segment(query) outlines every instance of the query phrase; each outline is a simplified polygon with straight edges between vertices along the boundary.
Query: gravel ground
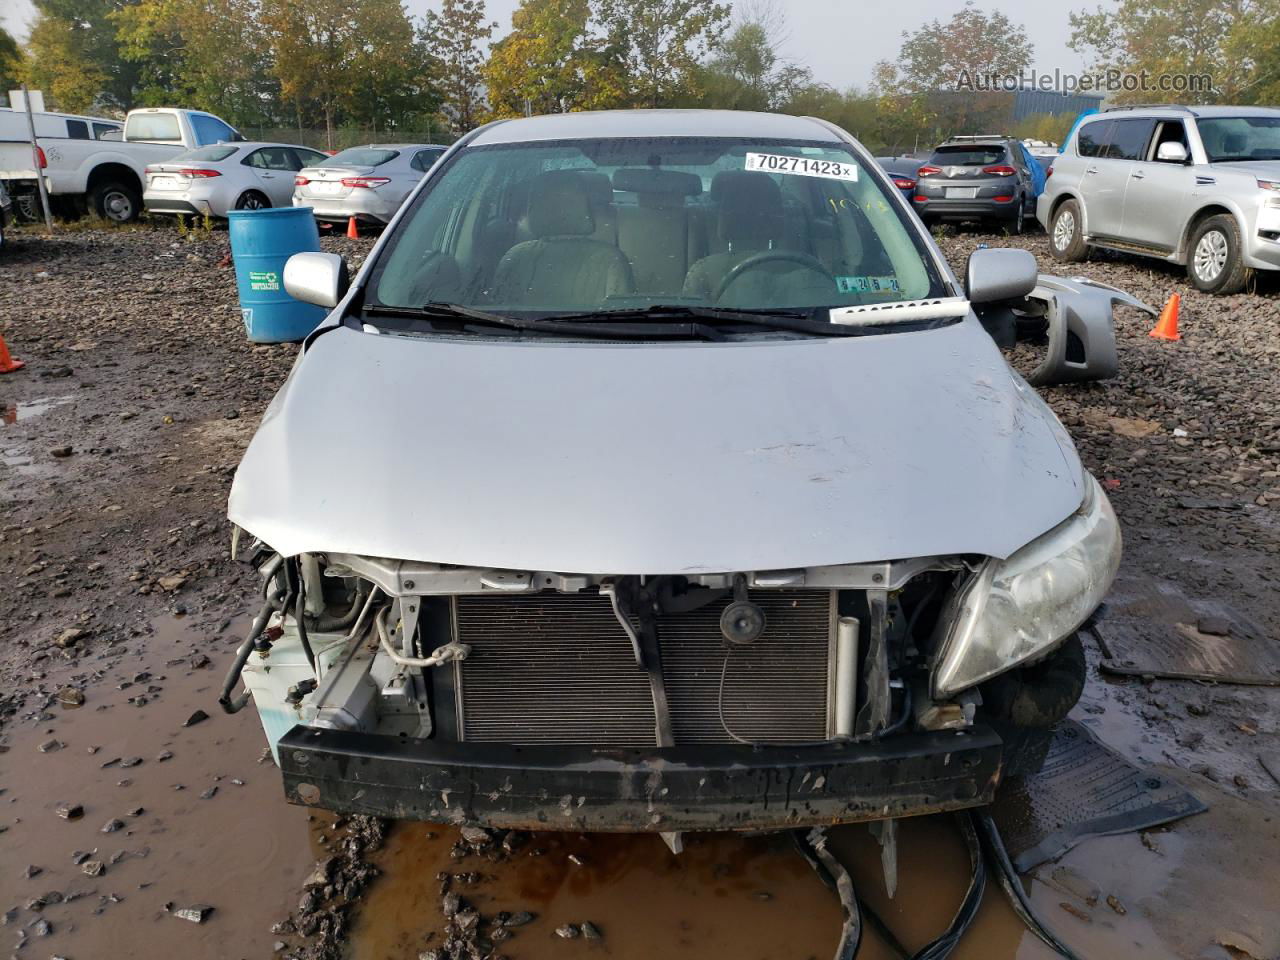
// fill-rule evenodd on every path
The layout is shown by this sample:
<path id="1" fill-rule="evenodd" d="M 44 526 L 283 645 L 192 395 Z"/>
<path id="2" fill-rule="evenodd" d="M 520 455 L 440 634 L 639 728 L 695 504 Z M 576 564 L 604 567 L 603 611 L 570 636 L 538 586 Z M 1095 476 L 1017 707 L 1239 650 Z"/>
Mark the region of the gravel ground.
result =
<path id="1" fill-rule="evenodd" d="M 69 686 L 90 698 L 125 661 L 153 671 L 201 652 L 198 645 L 172 649 L 172 631 L 155 632 L 158 620 L 175 617 L 209 638 L 212 668 L 199 704 L 209 710 L 247 595 L 257 587 L 246 568 L 229 560 L 225 499 L 236 464 L 263 408 L 289 369 L 295 347 L 250 345 L 240 323 L 224 233 L 188 240 L 165 228 L 129 230 L 68 229 L 50 239 L 30 230 L 16 232 L 0 264 L 0 332 L 27 369 L 0 379 L 0 504 L 0 573 L 8 587 L 0 593 L 0 755 L 33 731 L 56 739 L 61 721 L 54 704 Z M 1180 270 L 1134 258 L 1106 257 L 1070 266 L 1051 261 L 1043 235 L 1009 238 L 961 230 L 940 240 L 957 271 L 978 244 L 1031 248 L 1046 272 L 1086 275 L 1120 287 L 1157 306 L 1175 291 L 1182 295 L 1182 342 L 1149 339 L 1150 319 L 1134 310 L 1117 312 L 1121 376 L 1103 383 L 1046 389 L 1045 396 L 1075 438 L 1085 463 L 1105 484 L 1125 527 L 1124 583 L 1168 583 L 1191 599 L 1226 601 L 1274 638 L 1280 625 L 1280 342 L 1280 284 L 1266 283 L 1253 293 L 1219 299 L 1194 292 Z M 1134 681 L 1094 682 L 1081 709 L 1100 714 L 1115 707 L 1134 721 L 1116 745 L 1136 757 L 1202 775 L 1240 797 L 1275 793 L 1256 756 L 1277 746 L 1279 697 L 1270 689 Z M 335 955 L 346 921 L 346 904 L 369 878 L 363 855 L 382 841 L 378 825 L 357 818 L 318 825 L 339 856 L 324 855 L 325 881 L 285 895 L 303 900 L 266 938 L 315 957 Z M 4 855 L 5 844 L 32 826 L 0 817 L 0 910 L 28 901 L 44 887 Z M 372 241 L 332 237 L 323 246 L 358 261 Z M 0 793 L 22 794 L 12 757 L 1 757 Z M 189 735 L 213 737 L 221 727 L 206 723 Z M 32 914 L 22 914 L 20 941 L 28 937 Z M 67 798 L 41 797 L 47 812 Z"/>

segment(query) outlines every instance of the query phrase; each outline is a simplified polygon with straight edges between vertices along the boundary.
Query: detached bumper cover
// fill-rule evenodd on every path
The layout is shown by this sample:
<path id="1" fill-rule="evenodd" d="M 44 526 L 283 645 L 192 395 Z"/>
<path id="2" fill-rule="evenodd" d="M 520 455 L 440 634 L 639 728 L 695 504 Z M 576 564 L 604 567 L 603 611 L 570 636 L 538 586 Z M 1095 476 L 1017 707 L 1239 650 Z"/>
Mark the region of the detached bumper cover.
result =
<path id="1" fill-rule="evenodd" d="M 627 832 L 787 828 L 932 813 L 990 803 L 1000 777 L 1002 742 L 989 728 L 895 736 L 883 742 L 797 747 L 697 746 L 614 751 L 590 747 L 513 747 L 508 745 L 421 741 L 298 726 L 279 741 L 279 756 L 289 802 L 350 813 L 506 828 Z"/>

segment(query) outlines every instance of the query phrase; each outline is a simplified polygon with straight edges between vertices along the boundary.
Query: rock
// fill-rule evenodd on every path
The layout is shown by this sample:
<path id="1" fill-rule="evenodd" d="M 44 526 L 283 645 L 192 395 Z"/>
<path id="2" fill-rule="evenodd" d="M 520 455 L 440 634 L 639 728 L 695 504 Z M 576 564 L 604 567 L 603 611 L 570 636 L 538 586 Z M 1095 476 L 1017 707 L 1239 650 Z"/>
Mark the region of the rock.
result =
<path id="1" fill-rule="evenodd" d="M 56 636 L 53 641 L 54 645 L 64 649 L 72 647 L 81 639 L 87 635 L 87 631 L 84 628 L 66 628 Z"/>
<path id="2" fill-rule="evenodd" d="M 74 453 L 72 446 L 68 445 L 62 445 L 64 446 L 53 447 L 49 452 L 52 457 L 61 459 L 69 457 Z"/>
<path id="3" fill-rule="evenodd" d="M 99 860 L 88 860 L 82 866 L 82 872 L 91 877 L 97 877 L 101 875 L 105 872 L 105 865 L 103 861 Z"/>
<path id="4" fill-rule="evenodd" d="M 1092 923 L 1092 918 L 1088 913 L 1072 904 L 1064 901 L 1059 903 L 1060 908 L 1079 919 L 1087 923 Z"/>
<path id="5" fill-rule="evenodd" d="M 82 706 L 85 702 L 85 695 L 82 690 L 72 686 L 68 686 L 61 689 L 56 696 L 57 701 L 64 706 L 73 707 Z"/>
<path id="6" fill-rule="evenodd" d="M 201 709 L 197 709 L 191 714 L 183 724 L 184 727 L 191 727 L 209 719 L 208 714 Z"/>
<path id="7" fill-rule="evenodd" d="M 470 936 L 478 927 L 480 919 L 480 915 L 476 910 L 468 909 L 457 912 L 454 921 L 460 932 L 465 936 Z"/>
<path id="8" fill-rule="evenodd" d="M 181 588 L 187 581 L 187 576 L 179 574 L 172 575 L 161 577 L 156 581 L 158 585 L 167 592 L 175 592 Z"/>
<path id="9" fill-rule="evenodd" d="M 165 750 L 156 756 L 157 762 L 163 762 L 172 759 L 173 755 L 171 751 Z"/>
<path id="10" fill-rule="evenodd" d="M 1118 898 L 1113 895 L 1107 895 L 1106 900 L 1107 905 L 1118 915 L 1125 915 L 1127 910 Z"/>
<path id="11" fill-rule="evenodd" d="M 31 879 L 39 875 L 43 872 L 43 868 L 37 865 L 28 865 L 24 871 L 24 877 L 27 879 Z"/>
<path id="12" fill-rule="evenodd" d="M 603 933 L 592 923 L 588 921 L 581 924 L 581 931 L 584 938 L 590 940 L 599 940 L 603 939 Z"/>
<path id="13" fill-rule="evenodd" d="M 212 785 L 200 794 L 200 799 L 212 799 L 218 792 L 218 785 Z"/>
<path id="14" fill-rule="evenodd" d="M 202 924 L 209 916 L 214 911 L 214 907 L 206 904 L 195 904 L 188 907 L 181 908 L 173 911 L 175 917 L 199 924 Z"/>
<path id="15" fill-rule="evenodd" d="M 141 764 L 143 761 L 141 757 L 136 756 L 121 760 L 119 765 L 124 768 L 128 768 L 135 767 Z"/>
<path id="16" fill-rule="evenodd" d="M 577 925 L 571 924 L 566 924 L 556 928 L 555 932 L 557 936 L 567 940 L 576 939 L 581 935 L 581 930 Z"/>
<path id="17" fill-rule="evenodd" d="M 1229 636 L 1231 628 L 1230 621 L 1223 617 L 1213 616 L 1205 616 L 1198 619 L 1196 629 L 1202 634 L 1214 636 Z"/>
<path id="18" fill-rule="evenodd" d="M 463 826 L 460 831 L 463 841 L 474 847 L 479 847 L 487 845 L 492 842 L 492 837 L 488 830 L 476 827 Z"/>
<path id="19" fill-rule="evenodd" d="M 62 804 L 57 807 L 55 812 L 60 817 L 66 820 L 75 820 L 81 818 L 84 813 L 84 809 L 82 805 L 78 803 L 72 803 L 68 804 Z"/>
<path id="20" fill-rule="evenodd" d="M 124 822 L 114 818 L 110 820 L 102 827 L 100 832 L 105 833 L 111 833 L 116 832 L 124 828 L 125 826 Z"/>
<path id="21" fill-rule="evenodd" d="M 1139 439 L 1147 437 L 1159 432 L 1161 428 L 1160 423 L 1153 421 L 1133 418 L 1115 417 L 1110 417 L 1107 422 L 1113 432 L 1121 436 L 1134 439 Z"/>
<path id="22" fill-rule="evenodd" d="M 458 894 L 450 892 L 444 895 L 441 900 L 441 912 L 445 919 L 451 919 L 456 916 L 462 906 L 462 900 Z"/>
<path id="23" fill-rule="evenodd" d="M 55 738 L 43 742 L 38 746 L 38 750 L 43 753 L 55 752 L 63 747 L 63 743 Z"/>
<path id="24" fill-rule="evenodd" d="M 511 914 L 502 921 L 502 925 L 506 927 L 515 928 L 523 926 L 528 924 L 535 920 L 537 915 L 526 911 L 520 911 Z"/>
<path id="25" fill-rule="evenodd" d="M 1199 717 L 1206 716 L 1210 711 L 1208 706 L 1202 703 L 1193 702 L 1186 704 L 1186 709 L 1188 714 Z"/>
<path id="26" fill-rule="evenodd" d="M 36 936 L 48 936 L 53 932 L 53 928 L 47 919 L 42 918 L 31 924 L 31 928 Z"/>

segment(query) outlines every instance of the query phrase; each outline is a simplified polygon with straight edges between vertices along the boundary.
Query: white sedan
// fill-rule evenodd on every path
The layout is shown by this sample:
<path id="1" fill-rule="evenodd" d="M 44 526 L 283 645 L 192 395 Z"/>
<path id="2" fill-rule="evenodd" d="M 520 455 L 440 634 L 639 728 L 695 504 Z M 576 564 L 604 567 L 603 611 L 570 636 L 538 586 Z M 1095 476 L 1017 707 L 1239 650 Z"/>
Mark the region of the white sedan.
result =
<path id="1" fill-rule="evenodd" d="M 148 166 L 145 171 L 146 181 L 143 200 L 147 211 L 153 213 L 223 217 L 231 210 L 256 209 L 290 205 L 294 189 L 294 177 L 301 169 L 325 161 L 326 155 L 316 150 L 298 145 L 255 142 L 212 144 L 181 154 L 169 161 Z"/>
<path id="2" fill-rule="evenodd" d="M 296 178 L 293 205 L 310 207 L 318 220 L 343 223 L 354 217 L 357 221 L 379 225 L 388 223 L 425 174 L 448 148 L 442 145 L 422 144 L 375 144 L 349 148 L 301 171 Z"/>

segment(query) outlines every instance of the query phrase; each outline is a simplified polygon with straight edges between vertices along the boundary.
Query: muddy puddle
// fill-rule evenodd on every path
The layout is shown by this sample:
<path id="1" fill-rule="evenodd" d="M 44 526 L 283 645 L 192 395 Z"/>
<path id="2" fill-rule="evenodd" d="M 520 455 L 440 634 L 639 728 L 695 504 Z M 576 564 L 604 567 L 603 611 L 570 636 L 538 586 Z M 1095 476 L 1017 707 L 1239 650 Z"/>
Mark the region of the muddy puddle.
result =
<path id="1" fill-rule="evenodd" d="M 70 396 L 58 396 L 11 403 L 7 403 L 0 407 L 0 426 L 9 426 L 44 414 L 55 408 L 72 402 L 74 398 Z"/>
<path id="2" fill-rule="evenodd" d="M 181 956 L 186 960 L 270 956 L 275 939 L 269 928 L 296 904 L 301 884 L 324 851 L 321 840 L 326 819 L 283 803 L 277 769 L 261 759 L 265 741 L 254 711 L 225 716 L 215 704 L 223 667 L 237 636 L 234 628 L 218 633 L 174 618 L 157 623 L 154 636 L 129 642 L 130 652 L 115 658 L 87 655 L 72 666 L 49 667 L 45 687 L 55 694 L 70 684 L 84 691 L 84 705 L 68 708 L 53 700 L 37 723 L 25 711 L 4 726 L 0 761 L 0 912 L 17 908 L 0 928 L 0 944 L 22 957 L 108 958 Z M 201 903 L 215 908 L 202 925 L 167 912 L 167 903 L 178 909 Z M 70 821 L 58 815 L 62 805 L 80 805 L 83 811 Z M 188 727 L 183 725 L 199 707 L 209 718 Z M 213 659 L 207 666 L 192 667 L 201 651 Z M 28 906 L 38 897 L 49 901 L 37 911 Z"/>

